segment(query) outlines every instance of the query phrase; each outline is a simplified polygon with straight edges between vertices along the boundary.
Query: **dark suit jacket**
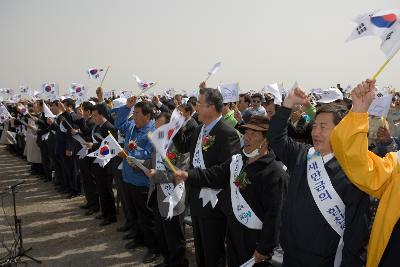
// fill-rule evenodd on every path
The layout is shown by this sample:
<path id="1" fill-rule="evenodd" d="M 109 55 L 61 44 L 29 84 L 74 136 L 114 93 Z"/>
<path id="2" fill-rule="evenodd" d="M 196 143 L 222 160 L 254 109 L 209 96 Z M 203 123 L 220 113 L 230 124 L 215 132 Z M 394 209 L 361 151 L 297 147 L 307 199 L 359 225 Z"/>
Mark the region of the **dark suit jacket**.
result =
<path id="1" fill-rule="evenodd" d="M 109 135 L 109 131 L 117 140 L 117 131 L 113 124 L 112 124 L 108 121 L 106 121 L 103 125 L 99 126 L 95 126 L 94 134 L 94 138 L 97 142 L 97 144 L 94 144 L 92 148 L 92 151 L 94 151 L 98 149 L 99 148 L 102 141 L 97 135 L 100 135 L 103 139 L 107 137 Z"/>
<path id="2" fill-rule="evenodd" d="M 189 170 L 189 178 L 186 182 L 186 185 L 193 185 L 209 187 L 215 185 L 225 187 L 223 196 L 221 201 L 226 210 L 227 219 L 236 222 L 231 224 L 237 232 L 233 233 L 243 237 L 247 246 L 252 246 L 256 247 L 257 251 L 264 255 L 272 255 L 274 249 L 278 244 L 281 214 L 284 199 L 287 191 L 288 175 L 283 169 L 275 160 L 275 154 L 271 150 L 267 155 L 250 164 L 246 165 L 246 158 L 243 154 L 243 166 L 242 171 L 246 173 L 249 180 L 250 184 L 239 190 L 243 197 L 257 216 L 263 223 L 262 229 L 255 235 L 255 230 L 248 228 L 237 222 L 237 220 L 232 209 L 230 181 L 230 169 L 231 159 L 222 164 L 209 168 L 202 172 L 197 174 L 193 174 L 198 169 Z"/>
<path id="3" fill-rule="evenodd" d="M 95 126 L 96 126 L 94 120 L 91 118 L 90 117 L 87 121 L 83 118 L 81 118 L 78 122 L 80 133 L 80 134 L 85 141 L 92 142 L 92 131 Z"/>
<path id="4" fill-rule="evenodd" d="M 307 138 L 306 132 L 306 128 L 307 124 L 305 118 L 303 117 L 301 117 L 296 125 L 296 128 L 292 123 L 288 123 L 287 129 L 288 131 L 288 136 L 296 140 L 296 141 L 305 142 Z"/>
<path id="5" fill-rule="evenodd" d="M 215 143 L 206 151 L 203 150 L 203 156 L 206 169 L 215 165 L 219 165 L 232 158 L 232 155 L 240 153 L 240 143 L 237 132 L 233 128 L 228 125 L 221 119 L 213 128 L 209 134 L 211 136 L 215 136 Z M 222 217 L 224 216 L 221 210 L 221 203 L 220 200 L 214 210 L 209 202 L 204 208 L 202 205 L 202 199 L 199 199 L 199 194 L 202 187 L 193 186 L 189 186 L 188 190 L 189 192 L 189 202 L 192 216 L 207 217 Z M 181 136 L 177 134 L 174 138 L 174 143 L 178 150 L 183 153 L 190 152 L 190 168 L 193 169 L 193 157 L 198 137 L 202 128 L 201 126 L 198 126 L 192 135 L 190 139 L 181 138 Z M 196 169 L 197 176 L 204 172 L 204 170 Z M 216 189 L 221 189 L 224 187 L 216 186 Z"/>
<path id="6" fill-rule="evenodd" d="M 46 122 L 47 120 L 44 114 L 45 113 L 41 113 L 38 118 L 37 125 L 38 125 L 37 138 L 37 144 L 40 146 L 44 144 L 46 142 L 42 140 L 42 137 L 43 135 L 48 133 L 49 131 L 49 126 Z"/>
<path id="7" fill-rule="evenodd" d="M 290 174 L 287 198 L 283 209 L 281 235 L 280 239 L 282 247 L 288 255 L 292 255 L 293 258 L 300 259 L 299 264 L 310 267 L 325 266 L 332 266 L 340 237 L 325 220 L 314 201 L 307 179 L 307 153 L 311 146 L 297 142 L 288 136 L 287 123 L 291 110 L 282 106 L 271 119 L 268 135 L 268 139 L 274 152 L 287 167 Z M 369 236 L 367 215 L 369 206 L 369 197 L 358 189 L 350 182 L 341 168 L 336 158 L 333 158 L 324 164 L 333 186 L 346 206 L 345 215 L 344 247 L 342 257 L 342 267 L 349 266 L 359 267 L 363 266 L 362 255 Z"/>

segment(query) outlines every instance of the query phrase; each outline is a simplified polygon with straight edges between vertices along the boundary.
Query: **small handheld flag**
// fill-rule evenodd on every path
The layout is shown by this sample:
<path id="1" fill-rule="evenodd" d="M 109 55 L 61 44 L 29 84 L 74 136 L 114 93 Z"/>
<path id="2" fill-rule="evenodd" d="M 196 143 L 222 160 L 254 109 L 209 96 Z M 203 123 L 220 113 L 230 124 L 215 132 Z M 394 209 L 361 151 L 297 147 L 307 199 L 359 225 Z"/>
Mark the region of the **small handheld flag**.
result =
<path id="1" fill-rule="evenodd" d="M 87 70 L 87 74 L 90 80 L 91 79 L 100 79 L 101 76 L 103 71 L 105 71 L 101 68 L 91 68 Z"/>
<path id="2" fill-rule="evenodd" d="M 151 81 L 145 81 L 140 79 L 137 75 L 133 75 L 133 76 L 135 79 L 139 87 L 142 91 L 145 91 L 149 89 L 157 84 L 157 82 Z"/>
<path id="3" fill-rule="evenodd" d="M 221 65 L 222 62 L 219 62 L 215 64 L 210 70 L 209 72 L 208 70 L 208 75 L 206 79 L 205 78 L 205 82 L 220 69 Z"/>
<path id="4" fill-rule="evenodd" d="M 379 69 L 375 74 L 372 79 L 375 80 L 380 74 L 387 65 L 400 49 L 400 10 L 387 10 L 385 11 L 373 11 L 369 13 L 359 16 L 353 21 L 356 23 L 356 27 L 353 31 L 351 35 L 348 39 L 348 41 L 367 36 L 378 36 L 382 40 L 381 45 L 381 49 L 384 53 L 387 59 L 383 65 Z"/>

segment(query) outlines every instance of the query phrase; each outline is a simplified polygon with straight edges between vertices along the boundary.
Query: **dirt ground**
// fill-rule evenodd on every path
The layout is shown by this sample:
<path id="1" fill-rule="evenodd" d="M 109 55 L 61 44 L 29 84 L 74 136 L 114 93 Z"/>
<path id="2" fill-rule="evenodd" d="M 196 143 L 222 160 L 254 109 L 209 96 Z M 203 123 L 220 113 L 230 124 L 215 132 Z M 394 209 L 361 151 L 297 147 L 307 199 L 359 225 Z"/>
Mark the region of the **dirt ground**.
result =
<path id="1" fill-rule="evenodd" d="M 42 265 L 39 265 L 27 259 L 28 266 L 151 266 L 155 264 L 147 265 L 141 264 L 141 260 L 146 251 L 143 247 L 134 251 L 126 250 L 124 246 L 126 242 L 122 240 L 123 233 L 117 233 L 116 228 L 122 225 L 123 221 L 121 207 L 119 211 L 118 223 L 102 227 L 98 226 L 100 221 L 91 216 L 85 216 L 83 211 L 78 207 L 85 202 L 82 196 L 72 199 L 67 199 L 54 190 L 54 186 L 50 183 L 46 183 L 37 176 L 31 175 L 29 171 L 30 166 L 24 160 L 9 153 L 4 146 L 0 146 L 0 194 L 3 206 L 0 212 L 0 258 L 7 254 L 5 246 L 10 248 L 14 241 L 10 225 L 14 226 L 11 192 L 7 187 L 21 181 L 26 181 L 23 185 L 19 186 L 16 198 L 18 215 L 21 219 L 24 244 L 25 249 L 31 247 L 30 255 L 42 261 Z M 194 266 L 194 256 L 193 243 L 190 236 L 192 230 L 187 227 L 188 243 L 188 256 L 192 266 Z"/>

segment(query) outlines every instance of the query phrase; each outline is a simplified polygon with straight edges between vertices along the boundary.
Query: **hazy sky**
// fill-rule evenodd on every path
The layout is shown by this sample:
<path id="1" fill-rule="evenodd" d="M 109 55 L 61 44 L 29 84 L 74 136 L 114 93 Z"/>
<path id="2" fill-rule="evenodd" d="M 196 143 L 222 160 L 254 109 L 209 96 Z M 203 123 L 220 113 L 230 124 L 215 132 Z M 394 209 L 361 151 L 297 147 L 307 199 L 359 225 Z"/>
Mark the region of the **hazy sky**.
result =
<path id="1" fill-rule="evenodd" d="M 136 74 L 143 79 L 160 81 L 157 90 L 173 87 L 177 90 L 194 88 L 205 78 L 210 67 L 218 61 L 222 61 L 222 69 L 208 81 L 210 86 L 239 81 L 241 90 L 260 89 L 267 83 L 282 82 L 289 88 L 296 79 L 303 88 L 328 87 L 339 82 L 345 87 L 373 75 L 385 60 L 378 38 L 366 38 L 344 43 L 353 28 L 350 20 L 358 15 L 376 9 L 400 8 L 397 0 L 337 0 L 333 1 L 319 0 L 246 0 L 63 0 L 0 0 L 0 87 L 16 88 L 20 85 L 27 85 L 38 90 L 41 83 L 55 81 L 65 93 L 71 82 L 84 83 L 94 92 L 97 83 L 86 77 L 85 71 L 90 67 L 104 67 L 112 65 L 104 87 L 110 89 L 138 89 L 132 74 Z M 400 55 L 397 55 L 378 80 L 381 85 L 391 84 L 399 88 L 400 66 Z"/>

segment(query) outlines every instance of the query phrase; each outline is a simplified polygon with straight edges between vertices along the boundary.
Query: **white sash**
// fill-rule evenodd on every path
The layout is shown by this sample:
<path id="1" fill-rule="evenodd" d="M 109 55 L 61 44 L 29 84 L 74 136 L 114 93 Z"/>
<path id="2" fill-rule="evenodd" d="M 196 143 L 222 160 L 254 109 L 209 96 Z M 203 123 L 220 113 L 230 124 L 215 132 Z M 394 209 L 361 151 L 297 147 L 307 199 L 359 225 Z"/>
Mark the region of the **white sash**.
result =
<path id="1" fill-rule="evenodd" d="M 329 224 L 337 233 L 340 237 L 340 239 L 335 257 L 334 267 L 340 266 L 342 259 L 342 250 L 344 245 L 343 240 L 343 236 L 345 228 L 345 204 L 335 190 L 332 184 L 329 176 L 326 170 L 321 156 L 319 152 L 315 152 L 315 148 L 310 148 L 307 157 L 307 180 L 314 200 L 317 205 L 319 210 L 325 219 Z"/>
<path id="2" fill-rule="evenodd" d="M 243 166 L 242 155 L 238 154 L 232 156 L 232 160 L 230 166 L 230 180 L 231 196 L 232 208 L 235 216 L 238 221 L 242 224 L 248 228 L 258 230 L 262 229 L 263 224 L 253 211 L 241 194 L 239 188 L 234 184 L 235 178 L 239 175 L 241 171 Z"/>
<path id="3" fill-rule="evenodd" d="M 183 181 L 175 186 L 174 185 L 173 183 L 160 183 L 160 186 L 166 198 L 162 201 L 168 203 L 169 203 L 169 205 L 168 214 L 166 219 L 171 219 L 173 216 L 173 211 L 174 209 L 181 199 L 183 195 L 184 189 L 185 191 L 185 185 Z M 161 155 L 157 152 L 156 153 L 156 170 L 162 171 L 166 171 Z"/>
<path id="4" fill-rule="evenodd" d="M 192 163 L 194 167 L 194 168 L 198 168 L 205 169 L 205 166 L 202 151 L 202 143 L 204 128 L 205 126 L 203 125 L 199 134 L 198 140 L 197 141 Z M 218 200 L 217 194 L 223 190 L 221 189 L 217 190 L 205 187 L 202 187 L 199 195 L 199 199 L 202 199 L 203 203 L 203 207 L 205 207 L 206 206 L 209 201 L 213 207 L 211 208 L 215 208 L 216 204 L 217 204 Z"/>

